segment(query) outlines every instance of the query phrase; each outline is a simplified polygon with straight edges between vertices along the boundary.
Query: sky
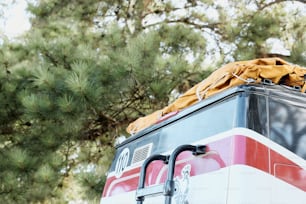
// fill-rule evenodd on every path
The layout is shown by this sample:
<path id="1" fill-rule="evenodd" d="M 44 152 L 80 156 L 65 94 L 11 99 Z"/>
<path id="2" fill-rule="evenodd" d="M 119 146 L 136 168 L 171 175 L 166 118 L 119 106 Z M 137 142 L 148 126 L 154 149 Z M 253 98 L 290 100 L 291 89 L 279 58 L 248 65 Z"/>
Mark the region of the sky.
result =
<path id="1" fill-rule="evenodd" d="M 9 5 L 12 4 L 12 6 L 10 6 L 6 9 L 4 10 L 3 15 L 0 19 L 0 42 L 2 35 L 6 36 L 10 39 L 12 39 L 19 36 L 24 33 L 24 31 L 30 29 L 29 15 L 26 10 L 28 0 L 0 0 L 1 1 L 0 6 L 2 2 Z M 269 43 L 273 46 L 271 51 L 276 53 L 289 54 L 287 50 L 285 49 L 283 44 L 275 39 L 271 39 Z M 171 0 L 177 4 L 181 1 L 176 0 Z M 180 0 L 184 2 L 186 1 L 184 0 Z M 306 8 L 306 5 L 303 6 Z"/>
<path id="2" fill-rule="evenodd" d="M 29 15 L 26 11 L 27 4 L 26 0 L 1 0 L 1 2 L 3 2 L 7 4 L 12 4 L 10 3 L 14 2 L 16 3 L 4 10 L 3 15 L 0 19 L 0 31 L 6 36 L 10 38 L 12 38 L 16 37 L 20 35 L 30 28 Z"/>

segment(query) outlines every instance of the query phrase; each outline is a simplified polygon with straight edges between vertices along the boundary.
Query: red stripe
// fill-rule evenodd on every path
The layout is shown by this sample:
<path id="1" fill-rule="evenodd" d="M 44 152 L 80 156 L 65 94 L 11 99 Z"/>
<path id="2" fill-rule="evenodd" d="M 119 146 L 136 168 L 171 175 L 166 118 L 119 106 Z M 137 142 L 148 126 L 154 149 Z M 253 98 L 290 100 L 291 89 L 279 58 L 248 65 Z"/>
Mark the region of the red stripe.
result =
<path id="1" fill-rule="evenodd" d="M 232 136 L 218 141 L 207 144 L 207 150 L 208 154 L 200 157 L 195 157 L 189 152 L 184 152 L 179 155 L 175 170 L 175 176 L 180 175 L 181 170 L 186 164 L 190 164 L 192 166 L 190 175 L 194 176 L 218 170 L 218 169 L 238 164 L 250 166 L 272 175 L 290 184 L 299 188 L 304 191 L 306 191 L 306 170 L 295 163 L 256 140 L 245 136 Z M 114 177 L 109 177 L 104 188 L 103 197 L 111 196 L 122 193 L 132 191 L 137 189 L 140 167 L 129 170 L 118 179 Z M 165 182 L 167 172 L 163 163 L 158 161 L 151 163 L 147 170 L 146 186 Z"/>

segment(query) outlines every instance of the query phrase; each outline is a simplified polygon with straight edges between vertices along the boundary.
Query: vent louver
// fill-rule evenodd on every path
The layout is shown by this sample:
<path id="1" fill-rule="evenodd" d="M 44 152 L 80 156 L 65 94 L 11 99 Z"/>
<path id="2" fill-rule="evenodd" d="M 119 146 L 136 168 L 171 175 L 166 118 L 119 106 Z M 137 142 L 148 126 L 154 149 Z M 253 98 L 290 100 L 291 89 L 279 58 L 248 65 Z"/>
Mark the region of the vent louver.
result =
<path id="1" fill-rule="evenodd" d="M 132 165 L 143 161 L 150 155 L 152 147 L 152 143 L 145 145 L 141 147 L 135 149 L 133 155 L 131 165 L 132 163 Z"/>

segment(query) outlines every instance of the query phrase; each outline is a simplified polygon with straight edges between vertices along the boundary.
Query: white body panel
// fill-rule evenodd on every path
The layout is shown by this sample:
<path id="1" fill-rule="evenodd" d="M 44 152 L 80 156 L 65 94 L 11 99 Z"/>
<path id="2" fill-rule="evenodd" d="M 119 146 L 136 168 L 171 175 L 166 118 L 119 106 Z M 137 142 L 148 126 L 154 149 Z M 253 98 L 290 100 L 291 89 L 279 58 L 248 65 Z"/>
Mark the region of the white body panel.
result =
<path id="1" fill-rule="evenodd" d="M 214 172 L 192 177 L 190 179 L 190 186 L 187 199 L 188 199 L 188 204 L 201 204 L 199 203 L 208 204 L 306 204 L 306 193 L 300 189 L 293 186 L 267 173 L 251 167 L 243 165 L 235 165 L 230 167 L 224 168 Z M 125 193 L 115 196 L 103 198 L 102 197 L 101 204 L 131 204 L 136 203 L 135 198 L 135 191 L 130 191 L 132 192 Z M 157 196 L 145 199 L 144 204 L 164 204 L 164 196 Z M 172 204 L 178 204 L 175 200 L 173 197 Z"/>

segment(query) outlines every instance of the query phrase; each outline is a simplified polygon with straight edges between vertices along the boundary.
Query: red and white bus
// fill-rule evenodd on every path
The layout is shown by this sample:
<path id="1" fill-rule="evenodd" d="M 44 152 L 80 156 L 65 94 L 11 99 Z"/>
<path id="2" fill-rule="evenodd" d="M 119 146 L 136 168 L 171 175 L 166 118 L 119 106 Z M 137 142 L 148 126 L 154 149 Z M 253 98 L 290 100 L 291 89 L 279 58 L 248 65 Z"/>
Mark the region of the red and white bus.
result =
<path id="1" fill-rule="evenodd" d="M 168 119 L 149 127 L 130 137 L 118 146 L 114 160 L 110 168 L 100 204 L 130 204 L 134 203 L 155 204 L 159 203 L 176 204 L 306 204 L 306 94 L 289 87 L 271 84 L 250 84 L 233 87 L 195 104 L 175 114 Z"/>

